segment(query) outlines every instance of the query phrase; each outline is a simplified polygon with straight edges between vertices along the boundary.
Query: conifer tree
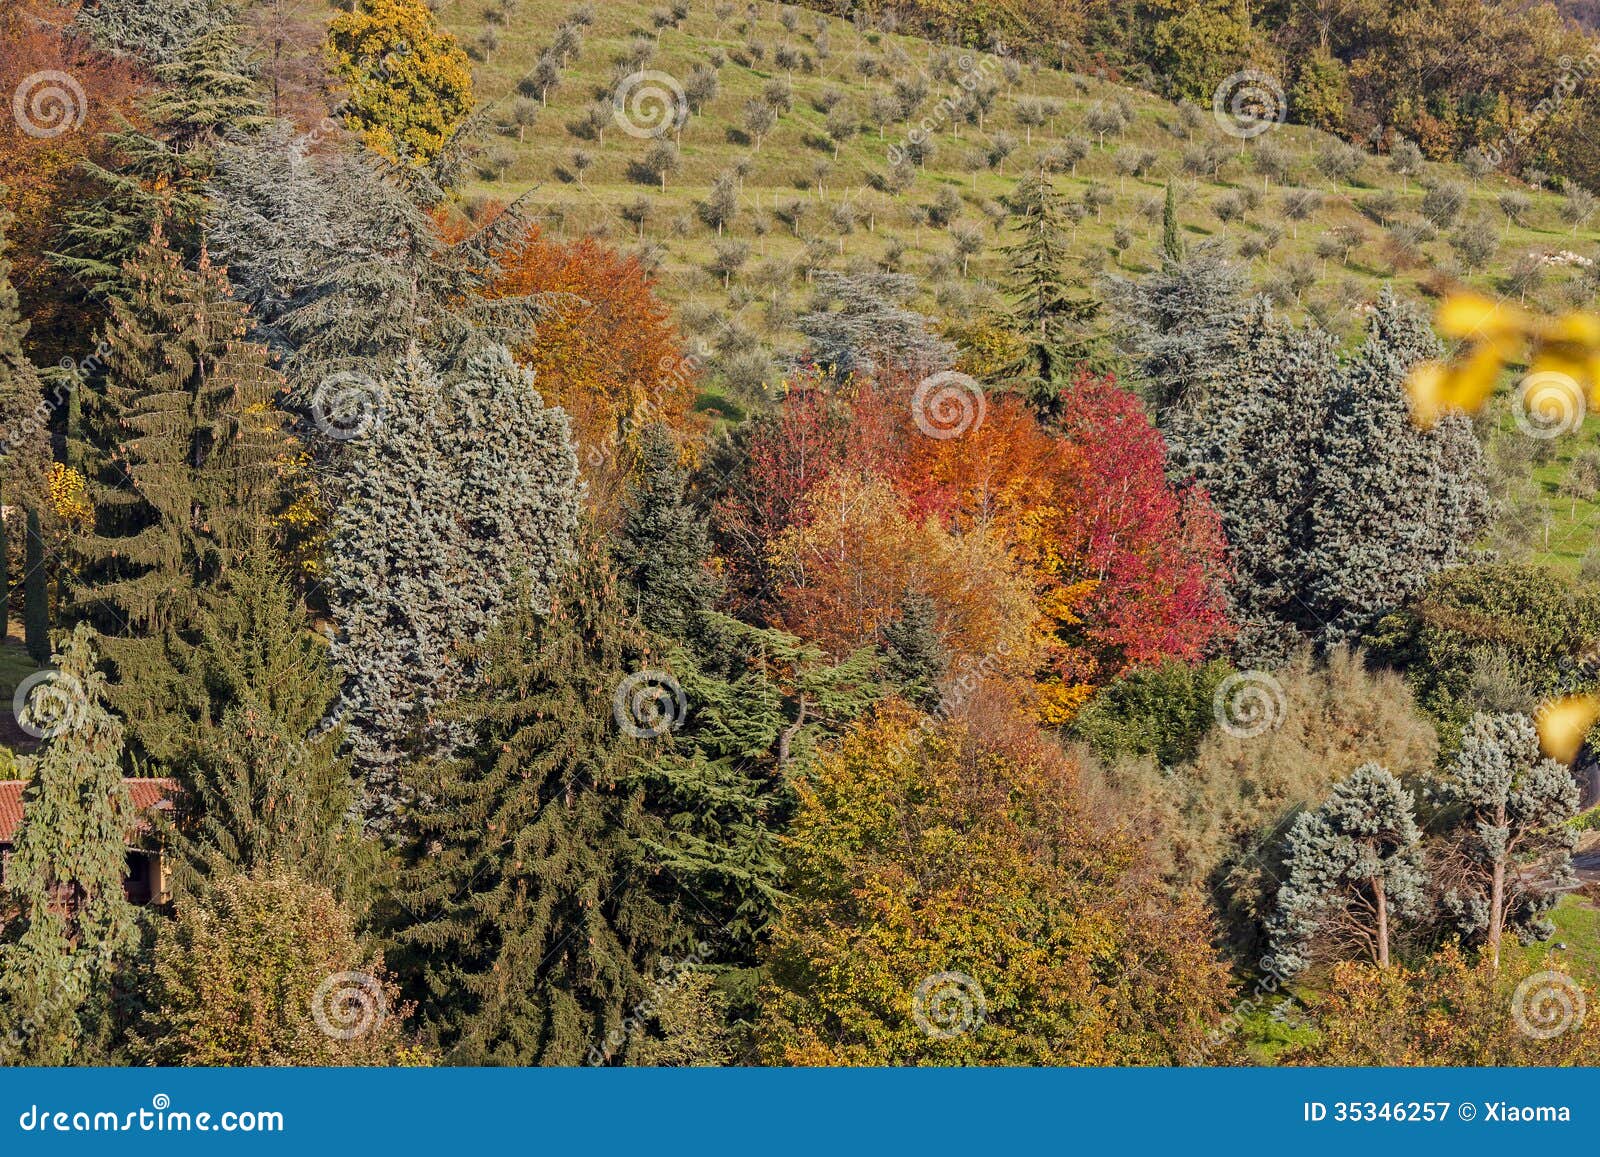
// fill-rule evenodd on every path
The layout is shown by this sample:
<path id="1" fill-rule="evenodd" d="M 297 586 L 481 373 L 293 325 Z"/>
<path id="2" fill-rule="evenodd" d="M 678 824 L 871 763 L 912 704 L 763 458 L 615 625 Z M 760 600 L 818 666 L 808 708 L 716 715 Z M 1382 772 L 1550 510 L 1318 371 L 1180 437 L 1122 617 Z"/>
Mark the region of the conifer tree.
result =
<path id="1" fill-rule="evenodd" d="M 1456 412 L 1424 431 L 1412 419 L 1405 384 L 1411 367 L 1444 354 L 1426 319 L 1386 288 L 1369 320 L 1367 341 L 1344 371 L 1341 387 L 1330 400 L 1316 450 L 1316 487 L 1311 493 L 1310 531 L 1315 545 L 1306 562 L 1313 576 L 1305 597 L 1322 626 L 1322 641 L 1330 644 L 1356 638 L 1383 614 L 1398 609 L 1416 595 L 1434 573 L 1463 560 L 1488 524 L 1490 509 L 1484 457 L 1468 417 Z"/>
<path id="2" fill-rule="evenodd" d="M 368 823 L 387 828 L 398 802 L 399 764 L 408 756 L 446 753 L 459 735 L 438 709 L 465 689 L 473 664 L 457 653 L 458 646 L 480 640 L 494 620 L 510 609 L 519 581 L 540 601 L 567 557 L 578 517 L 577 465 L 564 412 L 545 407 L 528 372 L 517 367 L 503 348 L 492 346 L 446 377 L 417 349 L 395 369 L 366 435 L 353 441 L 340 508 L 335 515 L 327 562 L 327 592 L 337 633 L 331 656 L 346 677 L 340 707 L 365 795 Z"/>
<path id="3" fill-rule="evenodd" d="M 1099 357 L 1097 340 L 1087 327 L 1100 314 L 1101 302 L 1081 291 L 1081 283 L 1067 276 L 1070 234 L 1065 199 L 1055 188 L 1050 176 L 1040 170 L 1022 179 L 1009 201 L 1016 240 L 1004 250 L 1011 262 L 1011 290 L 1017 301 L 1013 320 L 1026 344 L 1026 356 L 1016 370 L 1031 404 L 1047 413 L 1053 409 L 1055 399 L 1070 379 L 1075 363 Z"/>
<path id="4" fill-rule="evenodd" d="M 1464 934 L 1483 937 L 1495 967 L 1499 968 L 1503 938 L 1508 928 L 1523 939 L 1548 938 L 1555 929 L 1546 917 L 1564 891 L 1578 886 L 1570 855 L 1578 837 L 1566 824 L 1578 810 L 1578 788 L 1566 767 L 1540 754 L 1537 733 L 1526 716 L 1475 714 L 1462 737 L 1460 749 L 1437 789 L 1437 801 L 1452 824 L 1443 865 L 1442 900 Z"/>
<path id="5" fill-rule="evenodd" d="M 702 631 L 699 613 L 710 609 L 720 591 L 720 583 L 708 567 L 710 551 L 705 519 L 690 503 L 686 494 L 686 476 L 678 460 L 678 451 L 666 426 L 655 422 L 641 434 L 637 485 L 630 492 L 615 556 L 622 580 L 631 591 L 634 613 L 645 626 L 668 638 L 685 643 Z"/>
<path id="6" fill-rule="evenodd" d="M 1180 262 L 1184 256 L 1184 247 L 1177 219 L 1176 196 L 1175 184 L 1170 179 L 1165 186 L 1162 222 L 1162 254 L 1167 261 Z"/>
<path id="7" fill-rule="evenodd" d="M 348 762 L 338 756 L 341 735 L 323 725 L 340 689 L 323 644 L 316 639 L 271 547 L 262 541 L 209 594 L 185 647 L 167 652 L 175 677 L 201 690 L 192 712 L 163 712 L 171 733 L 166 744 L 180 753 L 174 764 L 182 789 L 168 839 L 182 869 L 176 883 L 185 888 L 219 876 L 287 868 L 342 894 L 348 893 L 359 831 L 349 818 L 353 803 Z"/>
<path id="8" fill-rule="evenodd" d="M 809 340 L 809 358 L 841 380 L 895 367 L 921 376 L 947 367 L 954 358 L 951 346 L 931 331 L 932 320 L 904 305 L 916 286 L 908 275 L 877 272 L 852 274 L 820 269 L 816 275 L 818 290 L 813 309 L 797 318 L 794 326 Z"/>
<path id="9" fill-rule="evenodd" d="M 898 686 L 903 697 L 921 709 L 930 710 L 938 703 L 939 683 L 945 672 L 948 654 L 936 626 L 936 609 L 932 599 L 922 592 L 908 591 L 902 601 L 900 618 L 881 629 L 887 658 L 887 674 Z"/>
<path id="10" fill-rule="evenodd" d="M 12 219 L 9 213 L 0 209 L 0 501 L 26 508 L 31 523 L 37 520 L 37 510 L 44 497 L 44 470 L 49 458 L 47 413 L 38 374 L 22 347 L 29 327 L 21 315 L 18 295 L 10 279 L 11 264 L 8 258 L 7 230 Z M 4 524 L 0 521 L 0 637 L 4 637 L 9 619 L 11 586 Z M 35 629 L 31 639 L 38 662 L 48 657 L 48 640 Z M 30 536 L 25 547 L 30 556 L 35 552 Z M 42 550 L 38 565 L 43 578 Z M 35 582 L 35 595 L 44 588 Z"/>
<path id="11" fill-rule="evenodd" d="M 1388 967 L 1396 922 L 1420 914 L 1424 901 L 1424 875 L 1420 831 L 1414 819 L 1414 798 L 1385 767 L 1367 762 L 1336 786 L 1330 798 L 1315 810 L 1301 813 L 1287 836 L 1285 854 L 1287 875 L 1280 889 L 1274 927 L 1274 957 L 1281 968 L 1293 974 L 1315 959 L 1354 953 L 1381 967 Z"/>
<path id="12" fill-rule="evenodd" d="M 0 937 L 0 1061 L 37 1065 L 61 1065 L 86 1060 L 84 1049 L 97 1037 L 108 1016 L 112 975 L 122 958 L 138 945 L 136 914 L 123 893 L 127 839 L 137 820 L 121 776 L 121 727 L 106 709 L 89 631 L 81 626 L 69 637 L 58 659 L 60 669 L 45 692 L 35 693 L 34 710 L 48 711 L 48 730 L 56 732 L 38 755 L 24 758 L 23 816 L 6 869 L 7 906 L 16 910 Z"/>
<path id="13" fill-rule="evenodd" d="M 655 961 L 684 943 L 669 899 L 647 856 L 646 843 L 664 837 L 662 821 L 647 809 L 635 753 L 653 740 L 624 737 L 613 713 L 613 697 L 625 677 L 648 665 L 645 636 L 632 624 L 602 543 L 588 534 L 547 602 L 519 596 L 483 644 L 484 678 L 451 712 L 471 733 L 455 760 L 422 762 L 411 773 L 418 804 L 406 818 L 410 836 L 397 893 L 394 962 L 419 1010 L 421 1023 L 455 1061 L 484 1064 L 579 1064 L 623 1022 L 646 991 Z M 629 1038 L 616 1059 L 627 1059 L 640 1042 Z"/>
<path id="14" fill-rule="evenodd" d="M 26 511 L 26 533 L 24 563 L 24 639 L 27 652 L 35 662 L 42 664 L 50 658 L 50 615 L 48 601 L 48 579 L 43 532 L 38 508 L 30 507 Z"/>
<path id="15" fill-rule="evenodd" d="M 128 267 L 129 297 L 114 302 L 106 339 L 106 369 L 88 418 L 94 529 L 74 543 L 79 563 L 72 591 L 74 614 L 96 627 L 116 679 L 109 690 L 113 705 L 127 722 L 134 761 L 149 759 L 168 766 L 175 757 L 163 719 L 196 690 L 176 683 L 165 653 L 192 623 L 206 593 L 272 529 L 286 503 L 289 450 L 285 416 L 273 406 L 280 382 L 264 348 L 245 340 L 246 312 L 230 295 L 223 273 L 204 259 L 191 274 L 158 236 L 143 246 Z"/>
<path id="16" fill-rule="evenodd" d="M 68 213 L 63 224 L 65 243 L 56 261 L 94 296 L 122 295 L 130 290 L 124 269 L 157 228 L 187 257 L 198 247 L 200 225 L 206 210 L 206 186 L 215 171 L 216 151 L 224 135 L 251 133 L 265 122 L 234 26 L 223 24 L 188 35 L 155 70 L 159 83 L 143 109 L 151 129 L 128 128 L 108 136 L 110 148 L 119 161 L 113 168 L 86 161 L 85 169 L 101 193 Z"/>

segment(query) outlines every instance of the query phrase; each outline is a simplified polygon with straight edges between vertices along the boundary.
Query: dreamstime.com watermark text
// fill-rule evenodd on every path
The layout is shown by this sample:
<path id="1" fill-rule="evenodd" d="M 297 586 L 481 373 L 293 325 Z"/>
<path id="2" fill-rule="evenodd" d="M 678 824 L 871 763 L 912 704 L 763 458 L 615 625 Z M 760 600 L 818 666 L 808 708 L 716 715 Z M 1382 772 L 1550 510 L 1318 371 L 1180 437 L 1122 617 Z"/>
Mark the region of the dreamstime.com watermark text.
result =
<path id="1" fill-rule="evenodd" d="M 172 1110 L 170 1096 L 159 1092 L 152 1098 L 150 1106 L 122 1112 L 105 1109 L 58 1109 L 32 1104 L 18 1116 L 18 1128 L 26 1133 L 159 1133 L 196 1132 L 237 1133 L 283 1133 L 286 1129 L 283 1112 L 271 1110 L 224 1110 L 220 1112 Z"/>

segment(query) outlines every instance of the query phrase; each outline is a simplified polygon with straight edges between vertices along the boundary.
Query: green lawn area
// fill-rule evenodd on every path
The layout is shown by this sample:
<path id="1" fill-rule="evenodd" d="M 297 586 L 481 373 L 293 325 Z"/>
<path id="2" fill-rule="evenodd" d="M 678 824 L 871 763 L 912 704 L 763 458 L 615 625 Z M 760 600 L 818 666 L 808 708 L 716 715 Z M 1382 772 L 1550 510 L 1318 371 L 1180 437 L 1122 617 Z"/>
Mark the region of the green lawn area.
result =
<path id="1" fill-rule="evenodd" d="M 1600 910 L 1579 895 L 1565 896 L 1551 916 L 1557 931 L 1549 941 L 1513 948 L 1525 956 L 1536 969 L 1559 969 L 1589 984 L 1600 984 Z"/>
<path id="2" fill-rule="evenodd" d="M 20 644 L 9 642 L 0 644 L 0 696 L 4 697 L 0 709 L 9 714 L 11 708 L 11 700 L 19 684 L 29 675 L 39 669 L 39 665 L 32 660 Z"/>

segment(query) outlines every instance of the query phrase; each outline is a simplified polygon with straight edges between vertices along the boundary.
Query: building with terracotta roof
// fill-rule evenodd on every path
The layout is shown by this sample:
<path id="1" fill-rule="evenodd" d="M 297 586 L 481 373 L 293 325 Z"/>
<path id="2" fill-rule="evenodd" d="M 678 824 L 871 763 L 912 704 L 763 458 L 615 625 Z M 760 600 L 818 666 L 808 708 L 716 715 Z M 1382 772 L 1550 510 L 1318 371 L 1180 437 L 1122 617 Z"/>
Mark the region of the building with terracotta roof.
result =
<path id="1" fill-rule="evenodd" d="M 167 902 L 170 898 L 170 876 L 163 852 L 154 838 L 150 813 L 170 811 L 179 786 L 175 780 L 163 778 L 127 778 L 123 781 L 140 819 L 127 836 L 127 869 L 124 879 L 124 890 L 130 902 L 142 905 Z M 0 780 L 0 882 L 4 881 L 15 836 L 23 817 L 23 796 L 27 780 Z"/>

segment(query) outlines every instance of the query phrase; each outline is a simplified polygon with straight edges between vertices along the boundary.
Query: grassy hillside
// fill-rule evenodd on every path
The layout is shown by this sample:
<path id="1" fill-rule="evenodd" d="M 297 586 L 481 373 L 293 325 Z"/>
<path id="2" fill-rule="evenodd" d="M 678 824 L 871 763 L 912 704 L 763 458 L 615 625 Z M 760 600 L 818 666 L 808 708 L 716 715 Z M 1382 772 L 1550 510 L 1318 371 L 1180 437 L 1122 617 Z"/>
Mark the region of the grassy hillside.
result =
<path id="1" fill-rule="evenodd" d="M 678 24 L 664 27 L 670 9 L 634 0 L 605 0 L 548 93 L 538 87 L 537 65 L 574 0 L 444 0 L 439 16 L 474 52 L 479 100 L 503 126 L 469 192 L 504 200 L 532 188 L 554 235 L 598 234 L 645 253 L 659 273 L 660 287 L 722 387 L 749 396 L 774 380 L 776 362 L 801 344 L 791 324 L 814 269 L 882 265 L 916 275 L 922 296 L 914 305 L 935 317 L 969 319 L 1003 307 L 1005 196 L 1023 171 L 1056 156 L 1059 187 L 1082 207 L 1072 246 L 1083 275 L 1140 273 L 1156 262 L 1164 186 L 1177 182 L 1182 230 L 1193 241 L 1212 237 L 1240 259 L 1260 286 L 1290 308 L 1347 333 L 1385 281 L 1411 293 L 1434 294 L 1456 281 L 1551 310 L 1593 301 L 1597 217 L 1573 225 L 1564 196 L 1501 176 L 1432 163 L 1396 174 L 1390 158 L 1363 154 L 1354 173 L 1337 170 L 1342 144 L 1315 130 L 1279 124 L 1247 140 L 1233 134 L 1211 108 L 1180 107 L 1128 87 L 993 56 L 964 53 L 770 3 L 740 5 L 694 0 Z M 682 125 L 680 167 L 661 183 L 641 167 L 657 140 L 627 132 L 608 113 L 620 78 L 651 69 L 692 90 L 695 68 L 716 71 L 716 94 Z M 1537 468 L 1545 506 L 1537 547 L 1552 561 L 1572 567 L 1594 541 L 1600 508 L 1558 493 L 1579 439 L 1568 436 Z M 924 129 L 934 149 L 906 188 L 885 185 L 892 153 L 906 148 L 912 128 Z M 746 107 L 787 84 L 792 104 L 758 141 L 748 129 Z M 948 111 L 967 86 L 995 90 L 980 127 Z M 704 207 L 724 174 L 736 186 L 735 211 L 719 232 Z M 894 102 L 915 110 L 879 127 L 873 110 Z M 1463 204 L 1453 215 L 1439 209 L 1440 187 L 1459 189 Z M 829 121 L 860 129 L 840 141 L 829 137 Z"/>

